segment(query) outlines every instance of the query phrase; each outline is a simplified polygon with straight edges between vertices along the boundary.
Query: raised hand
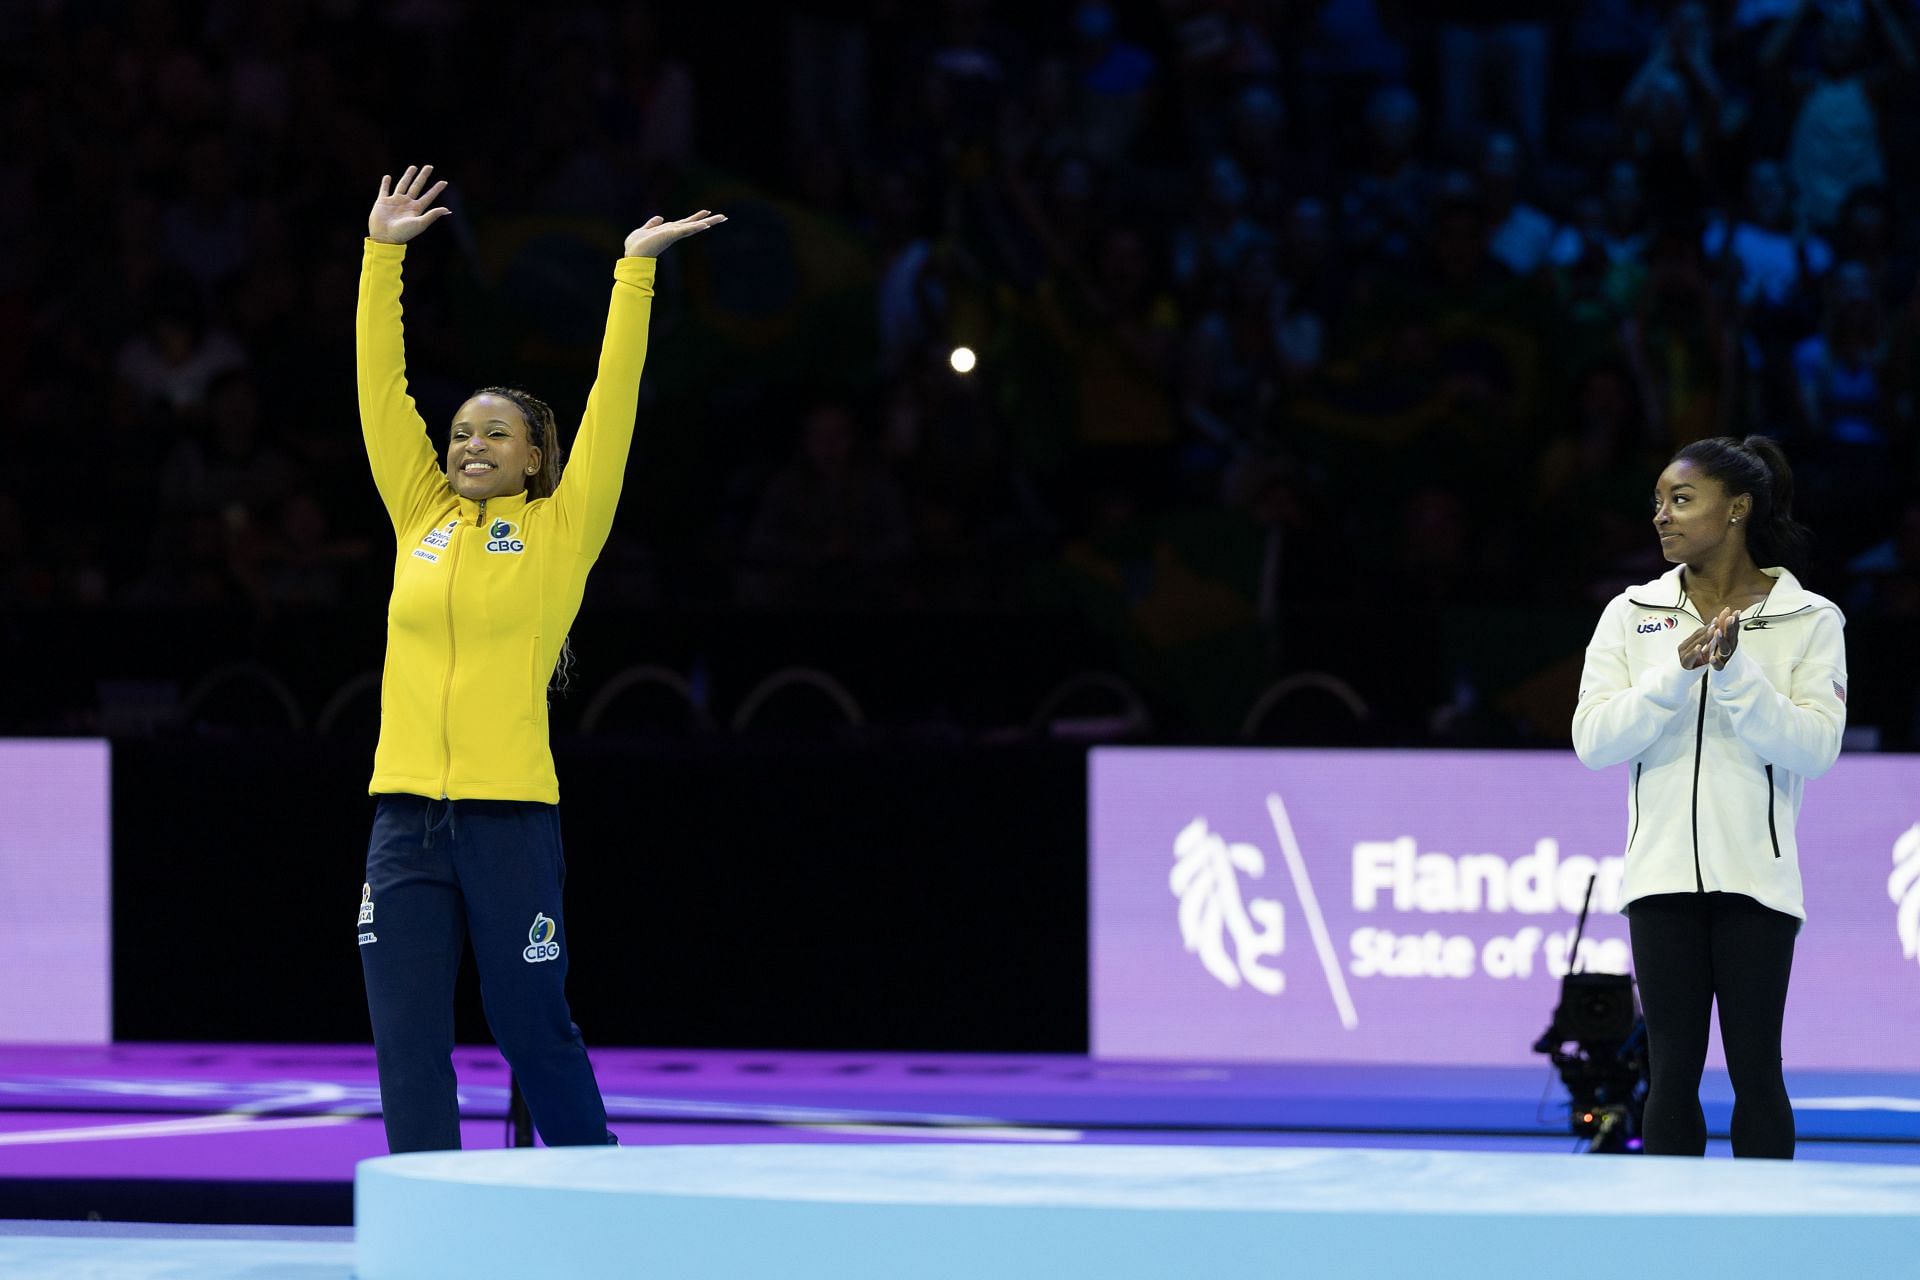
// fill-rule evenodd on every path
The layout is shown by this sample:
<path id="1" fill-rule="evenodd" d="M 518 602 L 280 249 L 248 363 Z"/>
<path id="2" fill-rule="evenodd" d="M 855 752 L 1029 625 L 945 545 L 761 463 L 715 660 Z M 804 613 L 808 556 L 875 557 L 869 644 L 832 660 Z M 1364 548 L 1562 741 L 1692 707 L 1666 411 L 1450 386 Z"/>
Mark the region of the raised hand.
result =
<path id="1" fill-rule="evenodd" d="M 418 167 L 409 165 L 395 187 L 390 176 L 383 176 L 379 195 L 374 203 L 368 219 L 368 236 L 378 242 L 397 244 L 409 241 L 440 218 L 452 212 L 448 207 L 431 207 L 448 184 L 444 179 L 427 188 L 433 165 Z"/>
<path id="2" fill-rule="evenodd" d="M 1715 670 L 1723 669 L 1737 647 L 1740 624 L 1739 614 L 1730 607 L 1722 610 L 1710 629 L 1713 634 L 1712 646 Z"/>
<path id="3" fill-rule="evenodd" d="M 631 257 L 658 257 L 668 246 L 683 238 L 701 232 L 728 220 L 724 215 L 702 210 L 695 214 L 670 223 L 659 216 L 652 217 L 642 226 L 629 233 L 625 242 L 625 255 Z"/>
<path id="4" fill-rule="evenodd" d="M 1699 628 L 1681 642 L 1678 648 L 1679 659 L 1683 669 L 1694 670 L 1706 664 L 1711 659 L 1710 649 L 1715 629 L 1710 625 Z"/>

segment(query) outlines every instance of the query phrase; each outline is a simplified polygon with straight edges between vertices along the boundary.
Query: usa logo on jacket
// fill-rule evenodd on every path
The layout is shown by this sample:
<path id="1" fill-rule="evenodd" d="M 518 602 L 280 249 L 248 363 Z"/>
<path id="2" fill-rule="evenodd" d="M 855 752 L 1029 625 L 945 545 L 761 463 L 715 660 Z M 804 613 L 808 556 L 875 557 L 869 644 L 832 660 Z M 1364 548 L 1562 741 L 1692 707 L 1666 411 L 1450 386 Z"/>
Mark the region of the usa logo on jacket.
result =
<path id="1" fill-rule="evenodd" d="M 1675 617 L 1670 615 L 1664 618 L 1657 618 L 1649 619 L 1640 623 L 1636 629 L 1637 634 L 1649 634 L 1661 631 L 1675 629 L 1679 620 Z"/>

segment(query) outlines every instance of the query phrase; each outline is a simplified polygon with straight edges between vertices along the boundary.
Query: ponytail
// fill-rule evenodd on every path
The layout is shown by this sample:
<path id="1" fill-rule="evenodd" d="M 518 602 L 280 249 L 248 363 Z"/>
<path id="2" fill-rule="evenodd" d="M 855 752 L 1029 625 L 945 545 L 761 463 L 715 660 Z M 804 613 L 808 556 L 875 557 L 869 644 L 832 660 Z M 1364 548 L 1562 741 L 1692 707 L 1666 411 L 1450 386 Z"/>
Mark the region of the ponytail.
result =
<path id="1" fill-rule="evenodd" d="M 1746 536 L 1748 549 L 1757 566 L 1781 566 L 1803 579 L 1810 559 L 1810 531 L 1793 518 L 1794 479 L 1786 455 L 1778 442 L 1767 436 L 1751 435 L 1741 439 L 1729 436 L 1705 438 L 1683 447 L 1673 461 L 1686 460 L 1723 485 L 1730 496 L 1748 494 L 1753 502 Z"/>
<path id="2" fill-rule="evenodd" d="M 1759 511 L 1757 503 L 1755 525 L 1748 533 L 1748 546 L 1758 563 L 1783 565 L 1798 577 L 1805 577 L 1810 559 L 1811 531 L 1793 517 L 1794 480 L 1784 449 L 1768 436 L 1753 435 L 1745 438 L 1742 445 L 1758 457 L 1767 467 L 1770 483 L 1770 500 L 1764 512 Z"/>

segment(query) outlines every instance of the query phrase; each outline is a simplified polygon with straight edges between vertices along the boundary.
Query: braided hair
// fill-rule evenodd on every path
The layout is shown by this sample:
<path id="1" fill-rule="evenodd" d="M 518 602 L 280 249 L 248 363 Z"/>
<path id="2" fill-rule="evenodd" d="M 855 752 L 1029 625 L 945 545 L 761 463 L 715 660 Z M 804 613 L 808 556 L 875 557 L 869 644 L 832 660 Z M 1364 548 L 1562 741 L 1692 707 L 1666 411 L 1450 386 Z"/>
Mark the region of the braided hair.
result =
<path id="1" fill-rule="evenodd" d="M 1793 518 L 1793 474 L 1781 446 L 1769 436 L 1751 435 L 1743 439 L 1730 436 L 1710 437 L 1688 444 L 1675 454 L 1673 461 L 1685 460 L 1723 485 L 1729 495 L 1749 494 L 1753 504 L 1747 523 L 1747 547 L 1757 566 L 1779 565 L 1804 578 L 1810 555 L 1810 530 Z"/>
<path id="2" fill-rule="evenodd" d="M 489 386 L 474 392 L 474 396 L 494 395 L 512 402 L 522 413 L 526 426 L 529 444 L 541 450 L 540 468 L 528 478 L 526 489 L 529 500 L 551 497 L 558 486 L 564 465 L 565 451 L 560 439 L 554 412 L 548 404 L 519 387 Z M 575 660 L 568 636 L 562 642 L 550 688 L 564 694 L 570 689 Z"/>
<path id="3" fill-rule="evenodd" d="M 522 389 L 502 386 L 488 386 L 475 391 L 473 396 L 492 395 L 509 400 L 521 411 L 526 424 L 529 445 L 541 449 L 541 464 L 539 470 L 528 478 L 527 491 L 529 499 L 550 497 L 558 486 L 564 463 L 564 452 L 553 411 L 549 405 Z"/>

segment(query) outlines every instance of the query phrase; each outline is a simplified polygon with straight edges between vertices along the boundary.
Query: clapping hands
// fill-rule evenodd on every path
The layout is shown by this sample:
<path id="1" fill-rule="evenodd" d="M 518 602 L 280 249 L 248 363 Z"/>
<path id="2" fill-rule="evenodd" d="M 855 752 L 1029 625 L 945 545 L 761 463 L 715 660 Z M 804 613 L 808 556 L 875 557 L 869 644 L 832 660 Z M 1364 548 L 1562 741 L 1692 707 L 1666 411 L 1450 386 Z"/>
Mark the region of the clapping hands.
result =
<path id="1" fill-rule="evenodd" d="M 1684 669 L 1693 670 L 1711 662 L 1716 670 L 1722 670 L 1737 647 L 1740 623 L 1738 612 L 1730 608 L 1723 608 L 1710 623 L 1698 629 L 1680 643 L 1679 650 L 1680 663 Z"/>

